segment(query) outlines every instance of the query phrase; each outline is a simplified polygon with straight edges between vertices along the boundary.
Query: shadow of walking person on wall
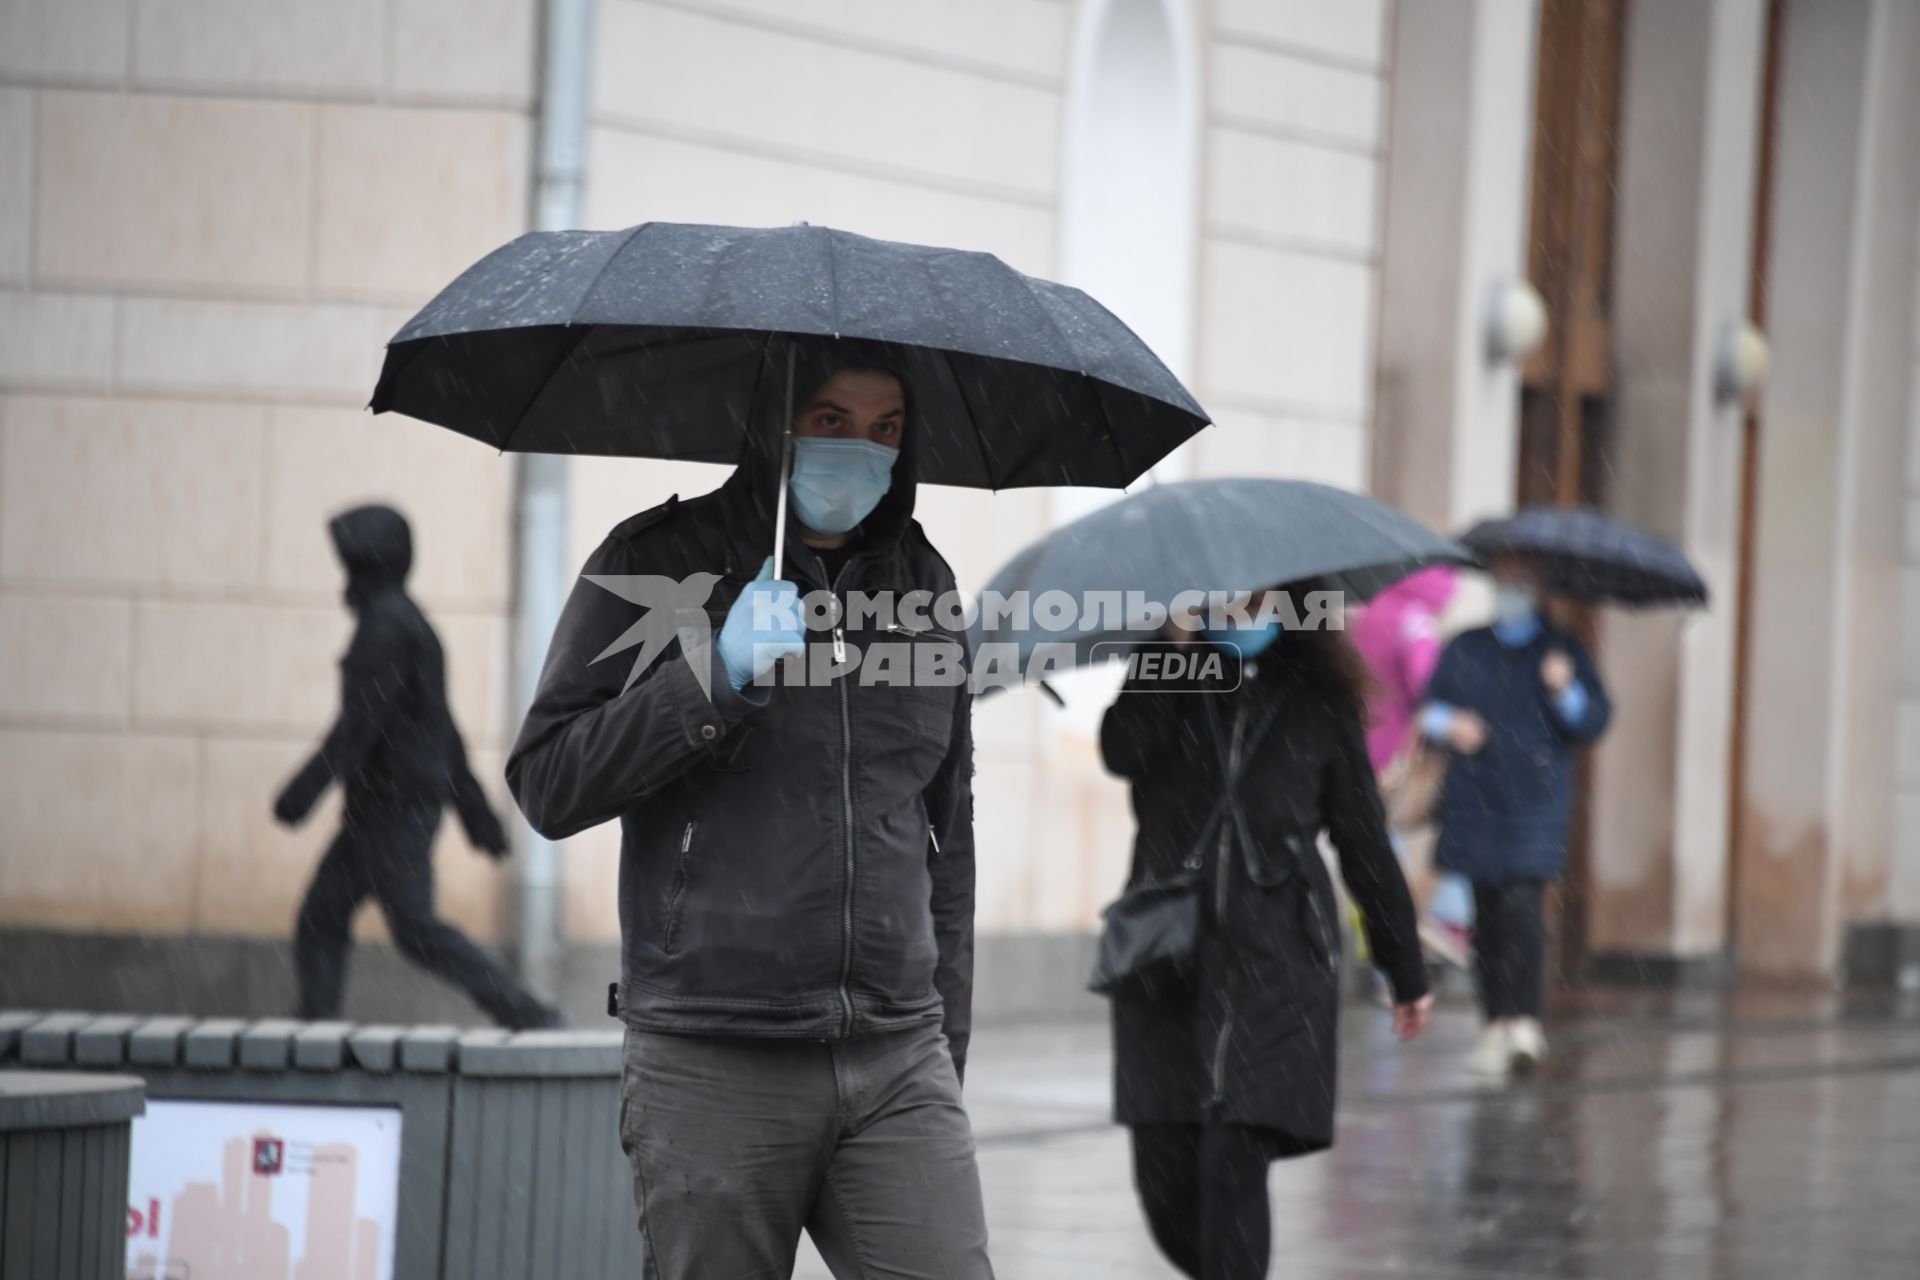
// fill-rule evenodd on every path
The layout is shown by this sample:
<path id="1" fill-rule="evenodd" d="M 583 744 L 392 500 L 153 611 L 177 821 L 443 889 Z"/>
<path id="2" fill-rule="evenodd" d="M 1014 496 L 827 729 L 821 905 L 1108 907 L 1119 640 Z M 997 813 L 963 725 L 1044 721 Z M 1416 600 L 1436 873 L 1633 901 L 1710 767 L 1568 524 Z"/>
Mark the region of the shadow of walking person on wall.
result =
<path id="1" fill-rule="evenodd" d="M 289 827 L 301 823 L 330 783 L 340 783 L 345 801 L 341 829 L 323 856 L 298 913 L 294 944 L 300 989 L 298 1017 L 310 1020 L 334 1018 L 341 1005 L 352 914 L 369 897 L 379 903 L 402 955 L 465 992 L 500 1025 L 518 1029 L 558 1026 L 559 1012 L 538 1000 L 465 935 L 435 915 L 431 846 L 445 807 L 451 803 L 472 845 L 495 859 L 508 855 L 507 834 L 472 772 L 446 700 L 444 653 L 433 627 L 403 586 L 412 561 L 412 533 L 403 515 L 389 507 L 369 504 L 340 513 L 327 526 L 336 552 L 347 574 L 346 602 L 358 623 L 341 664 L 341 705 L 338 717 L 316 752 L 285 786 L 274 803 L 274 816 Z"/>

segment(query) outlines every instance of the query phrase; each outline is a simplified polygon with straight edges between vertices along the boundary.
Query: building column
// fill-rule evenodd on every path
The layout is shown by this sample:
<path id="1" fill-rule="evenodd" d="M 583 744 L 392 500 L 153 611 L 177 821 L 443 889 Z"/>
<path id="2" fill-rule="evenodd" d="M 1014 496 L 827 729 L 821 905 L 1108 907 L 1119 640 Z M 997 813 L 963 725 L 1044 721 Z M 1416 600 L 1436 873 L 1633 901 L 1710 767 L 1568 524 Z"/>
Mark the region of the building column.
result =
<path id="1" fill-rule="evenodd" d="M 1920 202 L 1920 155 L 1913 146 L 1920 111 L 1910 67 L 1920 55 L 1920 10 L 1906 0 L 1789 0 L 1781 61 L 1769 287 L 1775 360 L 1763 416 L 1747 723 L 1748 741 L 1735 939 L 1743 969 L 1760 974 L 1807 976 L 1833 973 L 1848 920 L 1888 916 L 1893 822 L 1895 719 L 1900 667 L 1903 468 L 1913 360 L 1916 204 Z"/>
<path id="2" fill-rule="evenodd" d="M 1713 589 L 1713 607 L 1703 615 L 1604 609 L 1597 622 L 1601 665 L 1616 694 L 1615 724 L 1595 753 L 1592 774 L 1588 934 L 1596 973 L 1666 973 L 1682 980 L 1718 966 L 1724 947 L 1742 449 L 1742 406 L 1715 395 L 1715 365 L 1722 333 L 1748 315 L 1766 15 L 1765 0 L 1713 0 L 1699 4 L 1641 4 L 1629 10 L 1625 39 L 1614 289 L 1616 392 L 1608 490 L 1614 515 L 1683 546 Z"/>
<path id="3" fill-rule="evenodd" d="M 1379 381 L 1373 466 L 1375 491 L 1436 528 L 1452 531 L 1470 520 L 1512 509 L 1517 455 L 1518 371 L 1510 362 L 1491 363 L 1485 355 L 1488 305 L 1496 284 L 1524 275 L 1538 6 L 1529 0 L 1424 0 L 1396 5 L 1381 299 Z"/>

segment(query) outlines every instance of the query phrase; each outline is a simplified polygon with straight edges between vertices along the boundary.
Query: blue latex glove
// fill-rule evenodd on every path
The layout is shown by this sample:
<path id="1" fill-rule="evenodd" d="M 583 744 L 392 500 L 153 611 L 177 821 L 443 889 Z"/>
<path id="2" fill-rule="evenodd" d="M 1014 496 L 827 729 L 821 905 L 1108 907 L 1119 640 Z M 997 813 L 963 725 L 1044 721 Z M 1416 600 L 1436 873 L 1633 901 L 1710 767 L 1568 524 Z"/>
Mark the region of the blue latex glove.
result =
<path id="1" fill-rule="evenodd" d="M 1556 709 L 1565 723 L 1571 726 L 1577 726 L 1583 721 L 1589 700 L 1588 692 L 1577 679 L 1563 688 L 1555 698 Z"/>
<path id="2" fill-rule="evenodd" d="M 772 669 L 784 657 L 804 653 L 805 643 L 801 625 L 798 588 L 793 582 L 773 579 L 771 557 L 767 558 L 756 578 L 747 585 L 730 609 L 719 635 L 717 649 L 731 686 L 737 692 Z"/>
<path id="3" fill-rule="evenodd" d="M 1454 715 L 1454 708 L 1447 703 L 1435 701 L 1428 704 L 1420 715 L 1419 724 L 1422 735 L 1436 742 L 1444 741 Z"/>

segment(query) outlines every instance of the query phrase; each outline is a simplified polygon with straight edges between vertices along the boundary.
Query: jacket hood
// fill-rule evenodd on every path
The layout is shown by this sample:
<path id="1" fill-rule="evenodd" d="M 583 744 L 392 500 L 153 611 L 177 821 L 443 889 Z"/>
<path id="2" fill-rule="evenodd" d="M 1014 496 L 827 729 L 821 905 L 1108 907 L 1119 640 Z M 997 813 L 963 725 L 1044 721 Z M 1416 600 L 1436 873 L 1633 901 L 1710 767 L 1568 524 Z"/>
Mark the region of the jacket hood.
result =
<path id="1" fill-rule="evenodd" d="M 1456 590 L 1458 581 L 1458 571 L 1449 565 L 1432 565 L 1417 571 L 1386 589 L 1373 601 L 1376 605 L 1384 602 L 1399 606 L 1410 604 L 1419 605 L 1437 612 L 1448 604 Z"/>
<path id="2" fill-rule="evenodd" d="M 722 488 L 752 513 L 753 533 L 770 551 L 784 435 L 798 406 L 834 373 L 850 368 L 880 369 L 897 377 L 907 400 L 906 427 L 888 491 L 859 527 L 861 544 L 873 550 L 897 546 L 911 524 L 917 494 L 917 442 L 926 424 L 915 415 L 913 386 L 906 372 L 909 363 L 888 343 L 851 339 L 792 338 L 770 342 L 737 468 Z M 798 545 L 802 529 L 788 504 L 788 545 Z M 787 402 L 786 361 L 789 348 L 794 356 L 793 401 Z"/>
<path id="3" fill-rule="evenodd" d="M 412 553 L 410 528 L 406 520 L 398 511 L 383 505 L 366 505 L 350 509 L 331 518 L 328 528 L 337 556 L 349 576 L 348 597 L 350 603 L 379 588 L 402 585 L 410 569 Z"/>

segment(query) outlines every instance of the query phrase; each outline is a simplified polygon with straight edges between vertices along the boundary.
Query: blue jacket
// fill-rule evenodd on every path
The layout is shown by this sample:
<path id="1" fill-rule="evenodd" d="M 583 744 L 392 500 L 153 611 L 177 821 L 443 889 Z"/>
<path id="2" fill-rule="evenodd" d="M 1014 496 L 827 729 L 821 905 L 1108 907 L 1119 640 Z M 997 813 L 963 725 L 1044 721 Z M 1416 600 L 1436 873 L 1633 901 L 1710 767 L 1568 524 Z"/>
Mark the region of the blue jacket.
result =
<path id="1" fill-rule="evenodd" d="M 1482 884 L 1523 878 L 1556 878 L 1564 867 L 1576 749 L 1600 737 L 1610 718 L 1610 703 L 1589 654 L 1576 637 L 1544 625 L 1532 639 L 1516 647 L 1505 645 L 1487 627 L 1459 634 L 1444 651 L 1426 692 L 1430 701 L 1477 713 L 1488 726 L 1487 743 L 1473 756 L 1450 754 L 1439 804 L 1440 839 L 1434 856 L 1438 865 Z M 1543 684 L 1539 671 L 1549 651 L 1563 650 L 1573 661 L 1580 693 L 1557 699 Z"/>

